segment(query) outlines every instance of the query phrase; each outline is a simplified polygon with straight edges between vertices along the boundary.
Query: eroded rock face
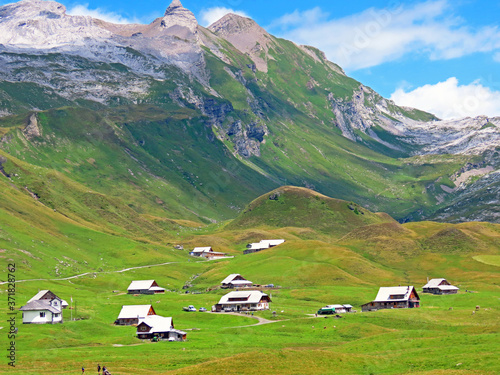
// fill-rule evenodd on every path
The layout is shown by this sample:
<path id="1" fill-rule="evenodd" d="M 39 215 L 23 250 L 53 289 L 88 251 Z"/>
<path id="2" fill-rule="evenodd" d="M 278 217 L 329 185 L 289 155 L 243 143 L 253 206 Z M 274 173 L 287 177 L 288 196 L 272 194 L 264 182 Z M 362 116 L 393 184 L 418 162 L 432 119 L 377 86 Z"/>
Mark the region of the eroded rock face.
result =
<path id="1" fill-rule="evenodd" d="M 28 140 L 31 140 L 36 137 L 40 137 L 42 135 L 41 130 L 38 124 L 37 114 L 32 114 L 29 119 L 28 122 L 27 126 L 23 129 L 23 133 Z"/>
<path id="2" fill-rule="evenodd" d="M 267 61 L 271 58 L 268 53 L 269 47 L 272 43 L 272 37 L 253 20 L 234 14 L 227 14 L 219 20 L 212 24 L 208 28 L 217 35 L 229 41 L 235 47 L 242 52 L 246 54 L 254 61 L 256 69 L 263 72 L 267 72 L 268 68 Z"/>
<path id="3" fill-rule="evenodd" d="M 169 7 L 167 9 L 161 22 L 161 26 L 166 29 L 173 28 L 184 28 L 188 29 L 190 33 L 194 35 L 197 34 L 198 24 L 196 19 L 193 13 L 187 9 L 183 7 L 179 0 L 173 0 Z"/>

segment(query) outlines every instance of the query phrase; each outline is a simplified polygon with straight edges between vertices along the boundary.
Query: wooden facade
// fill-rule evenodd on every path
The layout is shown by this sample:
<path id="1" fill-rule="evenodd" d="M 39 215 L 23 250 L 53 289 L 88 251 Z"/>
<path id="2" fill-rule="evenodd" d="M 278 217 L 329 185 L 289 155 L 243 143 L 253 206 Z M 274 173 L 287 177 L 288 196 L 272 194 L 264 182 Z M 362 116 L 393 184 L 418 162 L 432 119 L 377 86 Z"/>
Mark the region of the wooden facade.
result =
<path id="1" fill-rule="evenodd" d="M 137 325 L 139 322 L 139 320 L 144 318 L 147 316 L 156 315 L 156 313 L 151 305 L 139 305 L 137 306 L 123 306 L 121 311 L 118 317 L 115 322 L 116 325 Z M 149 306 L 145 308 L 143 308 L 144 306 Z"/>

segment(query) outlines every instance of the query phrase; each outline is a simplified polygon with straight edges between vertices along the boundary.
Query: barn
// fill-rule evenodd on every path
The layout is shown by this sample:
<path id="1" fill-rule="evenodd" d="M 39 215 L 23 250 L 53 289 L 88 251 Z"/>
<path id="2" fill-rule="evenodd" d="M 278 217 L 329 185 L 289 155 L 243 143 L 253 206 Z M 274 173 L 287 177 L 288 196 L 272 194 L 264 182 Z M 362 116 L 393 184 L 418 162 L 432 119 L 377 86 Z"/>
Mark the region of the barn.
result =
<path id="1" fill-rule="evenodd" d="M 127 290 L 128 294 L 149 294 L 147 295 L 154 294 L 165 293 L 165 289 L 158 286 L 157 282 L 154 280 L 140 280 L 136 281 L 132 281 Z"/>
<path id="2" fill-rule="evenodd" d="M 266 294 L 260 291 L 232 291 L 221 298 L 218 304 L 215 305 L 215 311 L 220 312 L 226 312 L 233 311 L 237 312 L 242 311 L 250 311 L 265 310 L 269 309 L 269 304 L 271 301 L 270 297 Z"/>
<path id="3" fill-rule="evenodd" d="M 420 299 L 414 287 L 412 286 L 399 286 L 397 287 L 381 287 L 374 301 L 362 305 L 362 311 L 373 311 L 381 309 L 408 308 L 415 308 L 420 306 Z"/>
<path id="4" fill-rule="evenodd" d="M 185 341 L 186 337 L 186 332 L 174 329 L 173 321 L 171 317 L 164 317 L 156 315 L 151 315 L 139 320 L 137 327 L 137 335 L 139 339 L 152 339 L 156 337 L 161 340 L 176 341 Z"/>
<path id="5" fill-rule="evenodd" d="M 244 277 L 239 274 L 230 274 L 229 276 L 224 279 L 221 283 L 221 287 L 224 288 L 232 288 L 245 287 L 249 287 L 253 285 L 253 282 L 245 279 Z"/>
<path id="6" fill-rule="evenodd" d="M 152 305 L 123 305 L 118 317 L 115 322 L 116 325 L 131 325 L 138 324 L 140 319 L 144 319 L 145 318 L 152 315 L 157 315 Z"/>
<path id="7" fill-rule="evenodd" d="M 438 295 L 449 294 L 455 294 L 458 292 L 459 288 L 450 284 L 446 279 L 442 278 L 438 278 L 434 279 L 431 279 L 427 284 L 423 286 L 423 293 L 430 293 Z"/>

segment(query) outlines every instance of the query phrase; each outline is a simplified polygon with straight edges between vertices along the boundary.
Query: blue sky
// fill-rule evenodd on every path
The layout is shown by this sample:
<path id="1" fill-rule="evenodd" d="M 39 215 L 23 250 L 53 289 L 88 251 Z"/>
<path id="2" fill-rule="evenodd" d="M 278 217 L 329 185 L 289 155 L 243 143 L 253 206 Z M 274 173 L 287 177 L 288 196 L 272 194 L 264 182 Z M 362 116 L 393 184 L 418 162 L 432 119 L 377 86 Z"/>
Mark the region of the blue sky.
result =
<path id="1" fill-rule="evenodd" d="M 388 98 L 395 100 L 397 104 L 411 106 L 430 111 L 443 118 L 451 118 L 480 115 L 500 116 L 500 1 L 454 0 L 437 0 L 402 2 L 398 1 L 360 0 L 353 2 L 330 0 L 297 1 L 293 0 L 222 0 L 181 0 L 184 6 L 193 12 L 201 25 L 205 26 L 225 13 L 230 11 L 251 17 L 272 34 L 289 39 L 297 43 L 313 45 L 324 51 L 330 60 L 341 65 L 348 74 Z M 76 1 L 64 0 L 59 2 L 63 3 L 71 14 L 87 14 L 117 22 L 134 22 L 147 23 L 162 15 L 171 1 L 91 0 Z M 11 2 L 0 0 L 0 4 Z"/>

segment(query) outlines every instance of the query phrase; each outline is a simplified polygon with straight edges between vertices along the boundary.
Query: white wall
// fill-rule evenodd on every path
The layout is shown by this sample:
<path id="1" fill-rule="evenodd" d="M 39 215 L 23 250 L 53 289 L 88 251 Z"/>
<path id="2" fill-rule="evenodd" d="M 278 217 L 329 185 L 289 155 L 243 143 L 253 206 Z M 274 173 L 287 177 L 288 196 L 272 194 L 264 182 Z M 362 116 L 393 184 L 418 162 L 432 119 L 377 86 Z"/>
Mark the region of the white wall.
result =
<path id="1" fill-rule="evenodd" d="M 48 311 L 44 311 L 45 313 L 45 317 L 40 317 L 40 312 L 42 311 L 24 311 L 23 314 L 23 323 L 27 324 L 28 323 L 37 324 L 56 323 L 62 322 L 62 313 L 59 313 L 59 317 L 54 317 L 53 319 L 53 315 L 52 313 Z"/>

